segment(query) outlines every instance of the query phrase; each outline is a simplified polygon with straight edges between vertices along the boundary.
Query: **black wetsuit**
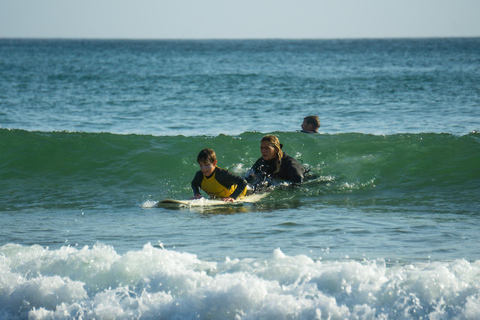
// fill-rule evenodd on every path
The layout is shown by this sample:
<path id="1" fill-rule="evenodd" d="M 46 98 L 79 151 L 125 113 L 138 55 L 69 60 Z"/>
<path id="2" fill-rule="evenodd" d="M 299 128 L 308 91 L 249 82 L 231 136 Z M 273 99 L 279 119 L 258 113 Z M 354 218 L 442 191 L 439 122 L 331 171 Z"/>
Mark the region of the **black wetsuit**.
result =
<path id="1" fill-rule="evenodd" d="M 252 167 L 250 173 L 246 178 L 247 182 L 254 184 L 258 182 L 279 178 L 289 182 L 300 184 L 298 183 L 302 183 L 304 177 L 305 171 L 304 167 L 294 158 L 284 153 L 284 156 L 281 163 L 279 172 L 275 173 L 277 167 L 276 166 L 277 159 L 266 161 L 262 157 L 258 159 Z"/>

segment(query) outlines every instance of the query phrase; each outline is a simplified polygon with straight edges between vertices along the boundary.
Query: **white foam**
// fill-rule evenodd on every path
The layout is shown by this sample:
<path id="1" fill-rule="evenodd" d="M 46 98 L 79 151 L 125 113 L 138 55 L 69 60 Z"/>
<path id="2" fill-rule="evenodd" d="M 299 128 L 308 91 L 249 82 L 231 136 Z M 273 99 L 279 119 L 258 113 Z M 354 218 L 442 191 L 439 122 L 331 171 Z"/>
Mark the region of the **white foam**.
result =
<path id="1" fill-rule="evenodd" d="M 261 259 L 226 259 L 222 262 L 203 261 L 195 255 L 157 248 L 147 243 L 141 250 L 118 255 L 112 247 L 101 244 L 80 249 L 65 247 L 54 250 L 37 246 L 28 247 L 10 244 L 0 247 L 0 318 L 59 319 L 189 319 L 198 318 L 221 319 L 381 319 L 480 319 L 480 285 L 477 278 L 480 273 L 480 261 L 470 262 L 463 260 L 406 265 L 387 266 L 383 261 L 319 261 L 303 255 L 287 256 L 279 249 Z"/>
<path id="2" fill-rule="evenodd" d="M 148 200 L 147 200 L 143 203 L 142 203 L 141 207 L 144 208 L 153 208 L 158 206 L 158 201 Z"/>

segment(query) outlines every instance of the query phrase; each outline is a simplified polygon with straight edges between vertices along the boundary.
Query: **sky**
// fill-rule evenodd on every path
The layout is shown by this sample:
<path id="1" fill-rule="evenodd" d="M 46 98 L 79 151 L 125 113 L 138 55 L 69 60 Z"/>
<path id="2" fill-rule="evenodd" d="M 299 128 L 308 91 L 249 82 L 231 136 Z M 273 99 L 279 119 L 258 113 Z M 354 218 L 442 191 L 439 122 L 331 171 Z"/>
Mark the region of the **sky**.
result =
<path id="1" fill-rule="evenodd" d="M 0 38 L 54 38 L 131 39 L 260 39 L 271 38 L 304 39 L 383 38 L 467 37 L 480 37 L 480 0 L 259 0 L 84 0 L 80 1 L 66 0 L 0 0 Z"/>

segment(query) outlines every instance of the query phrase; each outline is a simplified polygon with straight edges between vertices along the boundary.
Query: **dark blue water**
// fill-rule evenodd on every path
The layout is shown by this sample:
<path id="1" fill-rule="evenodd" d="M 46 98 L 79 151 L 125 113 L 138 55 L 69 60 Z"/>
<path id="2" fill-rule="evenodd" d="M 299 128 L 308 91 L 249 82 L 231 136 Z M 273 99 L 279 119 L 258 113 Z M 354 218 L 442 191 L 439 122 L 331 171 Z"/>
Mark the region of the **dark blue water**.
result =
<path id="1" fill-rule="evenodd" d="M 326 133 L 353 132 L 384 134 L 411 132 L 444 132 L 462 135 L 480 129 L 478 123 L 480 95 L 479 91 L 480 39 L 386 40 L 333 40 L 177 41 L 0 40 L 0 66 L 2 73 L 0 80 L 0 127 L 48 131 L 74 131 L 151 134 L 158 135 L 199 135 L 236 134 L 247 131 L 298 131 L 304 115 L 319 114 L 322 124 L 321 131 Z"/>

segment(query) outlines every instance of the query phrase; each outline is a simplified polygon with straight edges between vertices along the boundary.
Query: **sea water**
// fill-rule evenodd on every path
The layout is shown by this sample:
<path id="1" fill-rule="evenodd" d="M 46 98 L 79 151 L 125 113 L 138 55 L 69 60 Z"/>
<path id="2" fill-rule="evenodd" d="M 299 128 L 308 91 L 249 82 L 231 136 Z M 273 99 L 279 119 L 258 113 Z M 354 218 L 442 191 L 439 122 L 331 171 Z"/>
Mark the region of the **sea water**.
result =
<path id="1" fill-rule="evenodd" d="M 0 319 L 480 319 L 480 196 L 480 38 L 467 39 L 159 41 L 67 40 L 0 40 Z M 193 208 L 145 208 L 162 198 L 191 198 L 190 182 L 198 168 L 196 157 L 201 148 L 214 148 L 221 166 L 241 176 L 260 156 L 259 141 L 267 132 L 278 136 L 286 151 L 309 169 L 308 180 L 300 187 L 280 186 L 255 205 Z M 318 135 L 298 133 L 304 116 L 318 114 L 322 124 Z"/>

